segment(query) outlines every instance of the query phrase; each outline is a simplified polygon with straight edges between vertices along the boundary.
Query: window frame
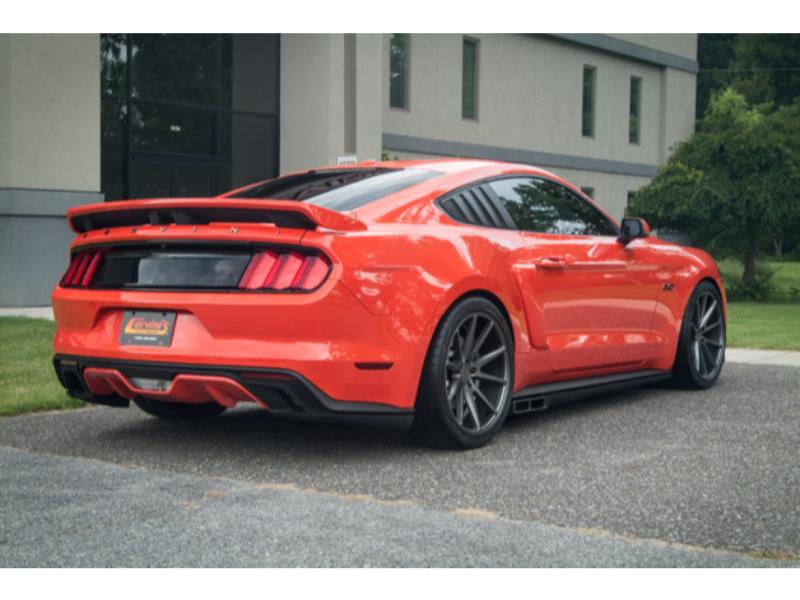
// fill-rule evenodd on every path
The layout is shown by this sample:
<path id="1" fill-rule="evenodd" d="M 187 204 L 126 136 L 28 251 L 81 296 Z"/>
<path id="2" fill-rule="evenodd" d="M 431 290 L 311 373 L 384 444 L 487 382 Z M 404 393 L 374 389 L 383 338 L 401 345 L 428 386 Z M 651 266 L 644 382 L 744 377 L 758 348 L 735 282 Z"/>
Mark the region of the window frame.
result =
<path id="1" fill-rule="evenodd" d="M 410 112 L 410 74 L 411 42 L 411 33 L 395 33 L 389 34 L 388 59 L 388 66 L 387 71 L 389 75 L 388 80 L 388 99 L 389 109 L 393 111 L 406 112 Z M 404 77 L 405 81 L 404 86 L 404 106 L 392 106 L 392 96 L 391 92 L 392 82 L 391 73 L 392 75 L 391 56 L 393 36 L 405 36 L 405 68 Z"/>
<path id="2" fill-rule="evenodd" d="M 462 121 L 477 123 L 479 119 L 480 110 L 479 99 L 480 73 L 480 57 L 481 53 L 480 46 L 480 39 L 470 36 L 462 36 L 461 53 L 462 62 L 461 69 L 461 117 Z M 474 71 L 473 80 L 474 84 L 473 95 L 474 116 L 470 117 L 465 116 L 464 112 L 465 94 L 465 80 L 464 76 L 465 66 L 465 48 L 466 44 L 474 44 Z"/>
<path id="3" fill-rule="evenodd" d="M 642 92 L 643 82 L 641 77 L 632 75 L 629 81 L 629 109 L 628 122 L 629 126 L 628 137 L 628 144 L 641 146 L 642 104 Z M 633 128 L 632 127 L 634 115 L 633 114 L 633 96 L 634 82 L 638 82 L 637 112 L 636 117 L 637 121 L 636 132 L 636 140 L 632 139 Z"/>
<path id="4" fill-rule="evenodd" d="M 595 139 L 596 134 L 597 77 L 597 67 L 589 64 L 583 64 L 582 68 L 581 91 L 581 132 L 582 138 Z M 590 101 L 591 105 L 589 109 L 590 115 L 590 132 L 586 134 L 586 75 L 587 71 L 591 71 L 591 97 Z"/>
<path id="5" fill-rule="evenodd" d="M 514 231 L 524 234 L 551 236 L 570 236 L 583 238 L 592 237 L 619 237 L 620 229 L 616 222 L 595 204 L 592 198 L 583 198 L 582 193 L 577 193 L 569 187 L 550 178 L 542 175 L 533 175 L 525 173 L 519 173 L 487 177 L 458 187 L 434 199 L 434 205 L 448 217 L 461 224 L 503 231 Z M 489 184 L 493 182 L 507 179 L 531 179 L 546 182 L 557 186 L 572 194 L 581 202 L 585 203 L 603 219 L 609 226 L 613 233 L 606 235 L 576 234 L 531 231 L 519 228 L 496 193 Z M 443 202 L 464 192 L 479 187 L 484 187 L 496 209 L 501 213 L 505 213 L 514 227 L 500 228 L 489 225 L 462 221 L 454 217 L 442 206 Z"/>

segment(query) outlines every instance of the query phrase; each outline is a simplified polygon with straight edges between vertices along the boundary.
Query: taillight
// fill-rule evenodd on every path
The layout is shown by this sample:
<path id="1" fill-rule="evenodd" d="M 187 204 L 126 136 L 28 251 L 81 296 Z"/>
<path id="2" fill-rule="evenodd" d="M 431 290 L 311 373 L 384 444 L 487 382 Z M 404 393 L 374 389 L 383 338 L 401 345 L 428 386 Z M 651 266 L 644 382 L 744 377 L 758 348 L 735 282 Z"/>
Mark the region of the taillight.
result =
<path id="1" fill-rule="evenodd" d="M 69 266 L 61 281 L 61 287 L 87 287 L 90 285 L 104 254 L 104 250 L 95 250 L 76 253 L 72 258 Z"/>
<path id="2" fill-rule="evenodd" d="M 331 265 L 327 259 L 319 255 L 306 255 L 293 251 L 284 251 L 266 250 L 257 253 L 253 256 L 238 285 L 239 289 L 258 290 L 296 291 L 310 291 L 315 289 L 325 281 L 331 271 Z"/>

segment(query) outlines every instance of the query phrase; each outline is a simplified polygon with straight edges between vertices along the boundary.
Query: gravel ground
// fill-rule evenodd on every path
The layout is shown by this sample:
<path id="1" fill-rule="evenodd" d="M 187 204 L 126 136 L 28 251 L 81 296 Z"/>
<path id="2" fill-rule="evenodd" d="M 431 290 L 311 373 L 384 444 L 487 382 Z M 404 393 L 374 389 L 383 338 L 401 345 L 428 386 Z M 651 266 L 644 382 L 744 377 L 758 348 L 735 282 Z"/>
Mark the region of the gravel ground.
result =
<path id="1" fill-rule="evenodd" d="M 800 369 L 728 364 L 717 387 L 697 394 L 655 387 L 627 392 L 511 420 L 488 448 L 465 452 L 433 450 L 402 433 L 277 420 L 256 409 L 237 409 L 212 422 L 193 424 L 160 422 L 139 411 L 101 408 L 0 419 L 0 565 L 476 565 L 551 566 L 616 565 L 797 566 L 800 555 L 800 397 Z"/>

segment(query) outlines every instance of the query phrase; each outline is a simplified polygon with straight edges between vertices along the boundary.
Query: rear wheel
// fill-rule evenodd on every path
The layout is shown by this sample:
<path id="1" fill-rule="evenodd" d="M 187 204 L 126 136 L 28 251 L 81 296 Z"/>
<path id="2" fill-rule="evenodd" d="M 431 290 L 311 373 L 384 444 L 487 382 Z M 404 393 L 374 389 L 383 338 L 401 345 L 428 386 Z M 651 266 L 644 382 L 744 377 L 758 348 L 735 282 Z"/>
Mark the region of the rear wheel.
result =
<path id="1" fill-rule="evenodd" d="M 222 413 L 227 408 L 214 402 L 197 404 L 189 404 L 173 402 L 167 402 L 141 397 L 133 399 L 135 404 L 144 411 L 149 414 L 165 420 L 179 420 L 194 421 L 210 419 Z"/>
<path id="2" fill-rule="evenodd" d="M 483 298 L 473 297 L 459 302 L 447 313 L 438 326 L 431 343 L 423 370 L 416 404 L 414 428 L 426 441 L 444 447 L 474 448 L 486 444 L 502 426 L 509 412 L 514 375 L 513 340 L 504 317 L 493 303 Z"/>
<path id="3" fill-rule="evenodd" d="M 692 389 L 705 389 L 711 387 L 718 379 L 725 357 L 726 335 L 722 299 L 716 287 L 708 281 L 703 281 L 695 289 L 690 298 L 684 315 L 673 374 L 675 382 L 684 387 Z"/>

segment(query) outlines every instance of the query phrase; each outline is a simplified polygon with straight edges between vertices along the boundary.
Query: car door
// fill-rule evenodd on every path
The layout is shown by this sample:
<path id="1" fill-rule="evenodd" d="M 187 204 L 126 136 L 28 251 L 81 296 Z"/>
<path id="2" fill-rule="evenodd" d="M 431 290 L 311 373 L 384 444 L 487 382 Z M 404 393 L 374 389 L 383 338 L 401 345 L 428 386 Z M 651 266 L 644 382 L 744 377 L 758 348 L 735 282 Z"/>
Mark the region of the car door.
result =
<path id="1" fill-rule="evenodd" d="M 560 184 L 546 179 L 526 177 L 510 177 L 490 181 L 489 186 L 515 222 L 525 241 L 521 260 L 513 267 L 523 296 L 534 346 L 549 350 L 553 370 L 560 372 L 626 367 L 634 368 L 659 355 L 660 345 L 651 328 L 659 287 L 658 268 L 640 248 L 643 241 L 637 240 L 625 246 L 617 241 L 616 227 L 590 203 Z"/>

